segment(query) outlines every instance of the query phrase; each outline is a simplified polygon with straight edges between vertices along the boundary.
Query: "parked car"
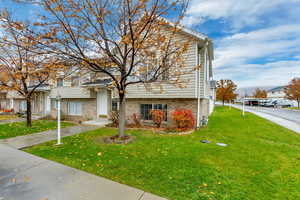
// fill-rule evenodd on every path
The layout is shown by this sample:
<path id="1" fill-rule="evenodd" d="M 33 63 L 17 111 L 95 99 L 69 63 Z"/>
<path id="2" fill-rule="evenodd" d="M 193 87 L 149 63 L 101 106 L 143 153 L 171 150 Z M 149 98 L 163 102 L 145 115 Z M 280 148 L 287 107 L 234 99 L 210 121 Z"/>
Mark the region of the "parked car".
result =
<path id="1" fill-rule="evenodd" d="M 282 107 L 280 108 L 288 107 L 292 107 L 292 105 L 289 101 L 283 100 L 272 100 L 274 101 L 270 101 L 262 105 L 265 107 Z"/>

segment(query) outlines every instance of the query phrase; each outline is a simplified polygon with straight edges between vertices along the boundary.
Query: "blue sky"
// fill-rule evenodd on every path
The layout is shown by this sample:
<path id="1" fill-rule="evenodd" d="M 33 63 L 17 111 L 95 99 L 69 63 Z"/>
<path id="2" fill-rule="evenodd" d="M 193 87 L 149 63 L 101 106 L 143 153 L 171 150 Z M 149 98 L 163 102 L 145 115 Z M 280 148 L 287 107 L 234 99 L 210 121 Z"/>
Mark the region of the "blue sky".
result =
<path id="1" fill-rule="evenodd" d="M 300 77 L 300 0 L 192 0 L 186 17 L 183 21 L 184 25 L 203 33 L 214 39 L 215 48 L 214 77 L 216 80 L 223 79 L 231 79 L 237 83 L 239 87 L 260 86 L 274 86 L 287 84 L 293 77 Z M 13 4 L 6 1 L 5 3 L 1 2 L 0 7 L 7 7 L 14 12 L 16 16 L 22 19 L 32 19 L 39 10 L 38 6 L 27 6 L 25 5 L 17 7 Z"/>
<path id="2" fill-rule="evenodd" d="M 289 80 L 295 77 L 300 77 L 300 0 L 192 0 L 187 16 L 184 21 L 185 25 L 204 33 L 214 39 L 215 47 L 215 51 L 214 72 L 216 80 L 223 78 L 234 80 L 240 87 L 257 86 L 273 86 L 287 84 Z"/>

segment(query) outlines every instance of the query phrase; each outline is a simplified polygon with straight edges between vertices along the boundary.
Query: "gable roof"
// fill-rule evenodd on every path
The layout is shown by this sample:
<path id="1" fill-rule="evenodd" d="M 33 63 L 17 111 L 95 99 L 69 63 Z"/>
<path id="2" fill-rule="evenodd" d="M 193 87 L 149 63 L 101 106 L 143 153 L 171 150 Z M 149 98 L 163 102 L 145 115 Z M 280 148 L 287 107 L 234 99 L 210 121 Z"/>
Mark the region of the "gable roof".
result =
<path id="1" fill-rule="evenodd" d="M 280 86 L 273 88 L 267 91 L 270 92 L 274 92 L 283 90 L 286 86 Z"/>

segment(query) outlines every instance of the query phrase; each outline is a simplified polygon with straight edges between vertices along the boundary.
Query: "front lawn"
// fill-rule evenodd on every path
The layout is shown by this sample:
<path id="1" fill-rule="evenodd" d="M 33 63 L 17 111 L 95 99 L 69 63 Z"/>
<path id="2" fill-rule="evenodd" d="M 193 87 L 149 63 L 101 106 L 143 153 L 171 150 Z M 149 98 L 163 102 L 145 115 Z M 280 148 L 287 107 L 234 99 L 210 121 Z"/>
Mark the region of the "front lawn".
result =
<path id="1" fill-rule="evenodd" d="M 116 134 L 116 129 L 104 128 L 78 135 L 69 137 L 63 139 L 64 144 L 60 146 L 54 146 L 55 142 L 50 142 L 27 149 L 27 152 L 77 168 L 122 183 L 171 199 L 184 200 L 291 200 L 300 199 L 300 136 L 295 133 L 249 113 L 243 118 L 240 111 L 233 108 L 217 107 L 209 122 L 209 126 L 190 135 L 182 136 L 174 136 L 160 135 L 144 131 L 132 130 L 127 132 L 137 137 L 134 143 L 127 145 L 109 145 L 101 143 L 101 137 Z M 217 142 L 227 143 L 227 147 L 216 146 Z M 200 143 L 204 138 L 213 142 L 209 144 Z"/>
<path id="2" fill-rule="evenodd" d="M 32 121 L 32 127 L 30 127 L 30 128 L 26 126 L 26 121 L 22 122 L 18 122 L 5 124 L 0 124 L 0 139 L 4 139 L 18 136 L 30 134 L 58 128 L 57 127 L 57 123 L 56 121 L 48 120 L 36 120 Z M 62 128 L 69 126 L 71 126 L 74 124 L 67 122 L 62 122 L 61 127 L 62 125 Z"/>
<path id="3" fill-rule="evenodd" d="M 10 120 L 18 118 L 16 115 L 7 115 L 9 114 L 5 115 L 1 114 L 0 117 L 0 121 L 5 120 Z"/>
<path id="4" fill-rule="evenodd" d="M 296 110 L 300 110 L 300 108 L 298 107 L 291 107 L 288 109 Z"/>

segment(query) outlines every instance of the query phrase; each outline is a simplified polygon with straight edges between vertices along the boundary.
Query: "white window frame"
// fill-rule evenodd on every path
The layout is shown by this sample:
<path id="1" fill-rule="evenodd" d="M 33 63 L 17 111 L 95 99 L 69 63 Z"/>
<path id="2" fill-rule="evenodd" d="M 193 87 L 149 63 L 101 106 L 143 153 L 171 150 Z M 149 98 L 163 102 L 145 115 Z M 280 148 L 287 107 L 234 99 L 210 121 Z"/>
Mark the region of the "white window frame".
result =
<path id="1" fill-rule="evenodd" d="M 82 114 L 82 102 L 69 102 L 68 105 L 68 114 L 70 115 L 77 116 L 81 116 Z"/>

